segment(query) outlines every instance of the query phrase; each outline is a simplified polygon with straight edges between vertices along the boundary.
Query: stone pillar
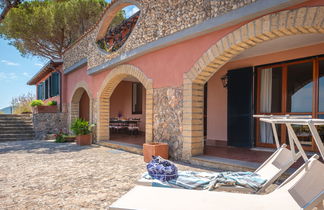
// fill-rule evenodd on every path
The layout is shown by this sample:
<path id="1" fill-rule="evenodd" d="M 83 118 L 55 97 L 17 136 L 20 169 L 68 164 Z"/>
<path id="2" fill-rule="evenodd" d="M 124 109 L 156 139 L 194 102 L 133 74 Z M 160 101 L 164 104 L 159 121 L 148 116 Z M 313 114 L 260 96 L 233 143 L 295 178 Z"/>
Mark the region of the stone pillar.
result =
<path id="1" fill-rule="evenodd" d="M 172 159 L 177 160 L 182 159 L 183 145 L 182 127 L 183 115 L 183 92 L 182 88 L 162 88 L 158 89 L 154 89 L 153 123 L 153 130 L 154 142 L 164 142 L 169 144 L 169 154 Z"/>

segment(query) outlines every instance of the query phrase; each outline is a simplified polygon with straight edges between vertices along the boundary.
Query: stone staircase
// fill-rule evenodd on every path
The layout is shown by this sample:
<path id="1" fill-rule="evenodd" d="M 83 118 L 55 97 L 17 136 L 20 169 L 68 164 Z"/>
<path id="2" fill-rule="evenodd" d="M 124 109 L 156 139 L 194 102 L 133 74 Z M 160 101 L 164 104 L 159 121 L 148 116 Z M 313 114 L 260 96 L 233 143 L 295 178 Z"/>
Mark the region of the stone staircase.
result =
<path id="1" fill-rule="evenodd" d="M 35 135 L 33 128 L 32 115 L 28 114 L 23 114 L 19 115 L 13 114 L 0 114 L 0 142 L 5 141 L 26 140 L 30 140 L 34 139 Z"/>

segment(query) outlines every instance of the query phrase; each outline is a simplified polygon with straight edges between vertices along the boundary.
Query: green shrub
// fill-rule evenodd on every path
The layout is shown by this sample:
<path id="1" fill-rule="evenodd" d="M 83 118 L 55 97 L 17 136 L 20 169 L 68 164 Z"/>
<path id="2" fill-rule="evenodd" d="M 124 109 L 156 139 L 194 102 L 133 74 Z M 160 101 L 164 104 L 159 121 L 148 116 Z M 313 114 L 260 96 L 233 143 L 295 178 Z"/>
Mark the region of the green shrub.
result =
<path id="1" fill-rule="evenodd" d="M 57 105 L 57 102 L 55 101 L 50 101 L 46 104 L 49 106 L 52 106 Z"/>
<path id="2" fill-rule="evenodd" d="M 71 125 L 71 129 L 74 134 L 78 136 L 79 135 L 83 135 L 90 134 L 91 132 L 91 128 L 95 125 L 91 124 L 90 126 L 89 122 L 82 119 L 76 119 Z"/>
<path id="3" fill-rule="evenodd" d="M 44 105 L 44 102 L 41 100 L 34 100 L 30 103 L 30 107 L 31 105 L 32 107 Z"/>
<path id="4" fill-rule="evenodd" d="M 60 134 L 56 134 L 55 141 L 57 143 L 64 143 L 65 141 L 64 134 L 62 133 L 58 133 Z"/>

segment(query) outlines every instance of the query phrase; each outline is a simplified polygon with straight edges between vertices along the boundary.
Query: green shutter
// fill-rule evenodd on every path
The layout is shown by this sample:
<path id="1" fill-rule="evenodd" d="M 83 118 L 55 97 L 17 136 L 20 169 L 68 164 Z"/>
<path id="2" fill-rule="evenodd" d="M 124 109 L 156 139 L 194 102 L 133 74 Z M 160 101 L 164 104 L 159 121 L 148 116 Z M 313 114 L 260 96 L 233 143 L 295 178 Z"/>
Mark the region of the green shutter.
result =
<path id="1" fill-rule="evenodd" d="M 45 87 L 45 95 L 44 93 L 45 99 L 47 99 L 49 98 L 49 79 L 46 79 L 44 83 Z"/>
<path id="2" fill-rule="evenodd" d="M 53 93 L 53 86 L 52 88 L 53 84 L 52 81 L 52 77 L 51 75 L 48 79 L 49 83 L 49 97 L 53 97 L 54 96 Z"/>
<path id="3" fill-rule="evenodd" d="M 45 98 L 45 82 L 42 82 L 41 90 L 42 94 L 41 93 L 42 97 L 42 100 L 46 99 Z"/>
<path id="4" fill-rule="evenodd" d="M 41 99 L 41 91 L 40 93 L 41 84 L 38 84 L 37 87 L 37 98 L 38 100 Z"/>
<path id="5" fill-rule="evenodd" d="M 58 72 L 54 72 L 52 75 L 53 91 L 53 95 L 55 96 L 59 95 L 60 81 L 60 74 Z"/>

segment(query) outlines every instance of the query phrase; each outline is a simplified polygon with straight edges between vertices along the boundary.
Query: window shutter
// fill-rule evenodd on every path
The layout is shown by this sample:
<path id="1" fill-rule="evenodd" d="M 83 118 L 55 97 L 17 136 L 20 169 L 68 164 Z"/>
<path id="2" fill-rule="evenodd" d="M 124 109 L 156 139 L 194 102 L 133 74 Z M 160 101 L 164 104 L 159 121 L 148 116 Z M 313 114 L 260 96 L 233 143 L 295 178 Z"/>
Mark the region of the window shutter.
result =
<path id="1" fill-rule="evenodd" d="M 54 72 L 52 76 L 53 76 L 53 92 L 54 96 L 55 96 L 59 95 L 60 81 L 60 74 L 58 72 Z"/>
<path id="2" fill-rule="evenodd" d="M 44 100 L 44 82 L 43 82 L 39 84 L 39 92 L 38 99 L 40 100 Z"/>
<path id="3" fill-rule="evenodd" d="M 48 85 L 49 81 L 50 80 L 46 79 L 44 85 L 45 83 L 45 99 L 48 99 L 49 97 L 49 93 L 48 95 L 49 91 L 49 83 Z"/>
<path id="4" fill-rule="evenodd" d="M 37 99 L 39 100 L 41 98 L 41 94 L 40 90 L 41 84 L 38 84 L 37 87 Z"/>
<path id="5" fill-rule="evenodd" d="M 45 82 L 42 82 L 42 100 L 46 99 L 45 98 Z"/>
<path id="6" fill-rule="evenodd" d="M 49 82 L 49 97 L 53 97 L 54 96 L 53 93 L 53 87 L 52 76 L 51 76 L 48 78 Z"/>
<path id="7" fill-rule="evenodd" d="M 231 70 L 227 72 L 228 80 L 228 84 L 227 89 L 228 97 L 227 101 L 228 111 L 228 126 L 227 128 L 228 142 L 227 142 L 229 146 L 243 147 L 252 147 L 254 143 L 254 137 L 253 114 L 253 68 L 251 67 L 241 69 L 237 70 Z"/>

